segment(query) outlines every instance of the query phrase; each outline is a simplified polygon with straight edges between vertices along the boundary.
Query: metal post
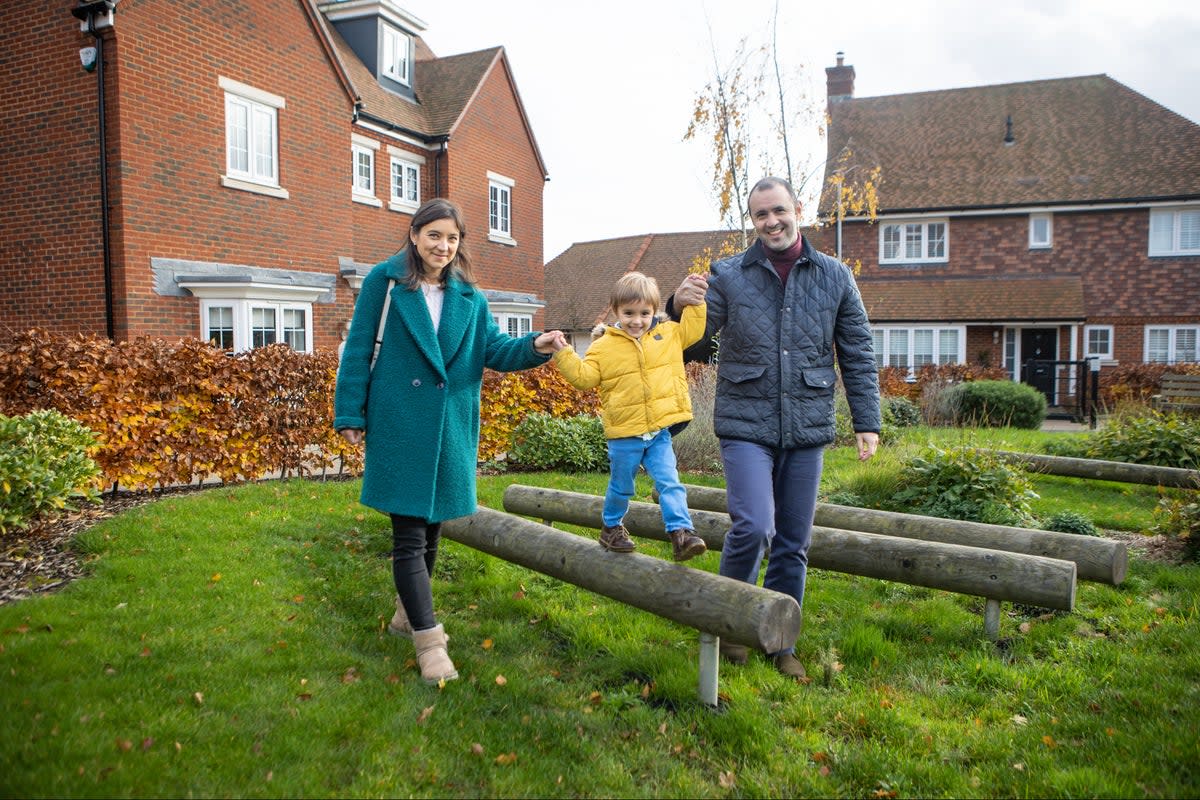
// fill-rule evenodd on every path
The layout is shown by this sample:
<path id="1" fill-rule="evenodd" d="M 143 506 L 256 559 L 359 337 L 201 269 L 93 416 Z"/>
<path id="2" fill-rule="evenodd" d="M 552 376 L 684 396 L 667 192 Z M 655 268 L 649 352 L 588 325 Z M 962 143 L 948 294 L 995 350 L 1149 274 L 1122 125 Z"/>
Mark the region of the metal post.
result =
<path id="1" fill-rule="evenodd" d="M 1097 413 L 1099 385 L 1100 371 L 1100 357 L 1090 357 L 1090 370 L 1092 374 L 1090 407 L 1089 412 L 1089 427 L 1093 430 L 1097 428 Z"/>
<path id="2" fill-rule="evenodd" d="M 714 708 L 718 706 L 719 643 L 719 637 L 714 634 L 701 631 L 699 635 L 699 700 L 706 705 Z"/>

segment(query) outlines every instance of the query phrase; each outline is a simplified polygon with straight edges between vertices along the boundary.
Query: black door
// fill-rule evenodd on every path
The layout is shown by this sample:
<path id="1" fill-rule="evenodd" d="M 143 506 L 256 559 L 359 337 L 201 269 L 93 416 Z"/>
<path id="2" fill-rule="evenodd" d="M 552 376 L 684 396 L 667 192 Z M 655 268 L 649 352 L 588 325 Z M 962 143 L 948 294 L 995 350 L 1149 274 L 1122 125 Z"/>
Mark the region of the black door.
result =
<path id="1" fill-rule="evenodd" d="M 1022 382 L 1029 384 L 1044 394 L 1050 406 L 1054 403 L 1055 366 L 1052 362 L 1057 358 L 1057 328 L 1028 328 L 1021 331 L 1021 357 L 1024 365 Z"/>

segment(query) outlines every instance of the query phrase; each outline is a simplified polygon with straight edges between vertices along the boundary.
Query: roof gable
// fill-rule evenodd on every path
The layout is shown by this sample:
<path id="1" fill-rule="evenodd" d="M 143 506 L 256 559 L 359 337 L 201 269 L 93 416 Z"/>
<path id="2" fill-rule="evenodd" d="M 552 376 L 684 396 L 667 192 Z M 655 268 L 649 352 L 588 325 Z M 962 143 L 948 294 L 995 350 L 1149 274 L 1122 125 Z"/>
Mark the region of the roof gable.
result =
<path id="1" fill-rule="evenodd" d="M 882 167 L 879 191 L 880 212 L 1159 199 L 1200 197 L 1200 126 L 1104 75 L 1080 77 L 846 100 L 831 104 L 828 173 L 838 167 L 836 156 L 845 146 L 853 152 L 849 163 Z M 1007 119 L 1011 119 L 1012 143 L 1005 143 Z M 832 207 L 828 195 L 820 202 L 823 212 Z"/>

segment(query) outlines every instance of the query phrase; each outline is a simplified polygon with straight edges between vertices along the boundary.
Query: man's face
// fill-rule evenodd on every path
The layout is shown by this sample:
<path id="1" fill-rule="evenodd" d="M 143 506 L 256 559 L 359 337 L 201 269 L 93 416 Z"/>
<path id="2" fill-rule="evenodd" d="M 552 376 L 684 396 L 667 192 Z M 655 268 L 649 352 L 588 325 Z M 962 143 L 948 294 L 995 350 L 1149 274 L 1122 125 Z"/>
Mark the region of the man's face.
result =
<path id="1" fill-rule="evenodd" d="M 787 250 L 796 242 L 798 235 L 798 218 L 799 206 L 782 186 L 774 185 L 754 192 L 749 196 L 748 202 L 751 219 L 755 229 L 764 246 L 772 251 L 781 252 Z"/>

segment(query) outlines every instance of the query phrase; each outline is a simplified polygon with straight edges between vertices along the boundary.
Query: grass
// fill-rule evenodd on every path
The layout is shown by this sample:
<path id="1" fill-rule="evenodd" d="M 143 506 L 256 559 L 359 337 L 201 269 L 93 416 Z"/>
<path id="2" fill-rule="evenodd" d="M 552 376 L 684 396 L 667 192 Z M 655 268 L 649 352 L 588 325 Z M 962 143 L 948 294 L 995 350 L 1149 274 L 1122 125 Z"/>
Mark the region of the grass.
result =
<path id="1" fill-rule="evenodd" d="M 980 599 L 814 569 L 798 652 L 814 679 L 808 686 L 785 681 L 762 659 L 721 670 L 721 710 L 708 710 L 697 702 L 697 632 L 448 541 L 443 547 L 434 593 L 462 679 L 439 688 L 421 683 L 410 644 L 383 633 L 392 602 L 386 518 L 357 504 L 358 483 L 286 481 L 169 497 L 104 521 L 76 539 L 92 573 L 61 591 L 0 608 L 0 797 L 149 797 L 153 796 L 678 797 L 834 796 L 839 797 L 1182 797 L 1200 794 L 1200 568 L 1132 560 L 1129 578 L 1119 587 L 1081 583 L 1074 614 L 1005 606 L 998 646 L 983 639 Z M 1154 494 L 1037 479 L 1044 501 L 1092 502 L 1102 517 L 1132 526 L 1153 507 Z M 600 494 L 606 476 L 543 474 L 481 477 L 480 502 L 498 508 L 504 487 L 513 481 Z M 847 448 L 830 451 L 827 482 L 856 464 Z M 669 559 L 668 544 L 643 541 L 639 550 Z M 714 572 L 718 556 L 710 553 L 693 563 Z M 688 481 L 720 485 L 714 476 L 692 476 Z"/>

